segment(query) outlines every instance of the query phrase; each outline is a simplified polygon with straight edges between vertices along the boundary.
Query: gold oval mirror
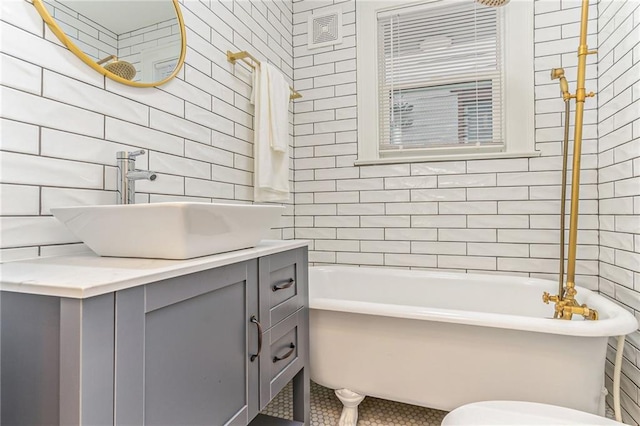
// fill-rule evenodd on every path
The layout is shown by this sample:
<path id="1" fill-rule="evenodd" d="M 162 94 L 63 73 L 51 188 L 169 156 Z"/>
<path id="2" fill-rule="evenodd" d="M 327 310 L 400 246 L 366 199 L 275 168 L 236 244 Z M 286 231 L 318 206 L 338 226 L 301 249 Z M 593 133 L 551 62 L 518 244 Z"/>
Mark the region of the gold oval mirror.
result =
<path id="1" fill-rule="evenodd" d="M 102 0 L 33 0 L 34 5 L 51 30 L 69 50 L 97 71 L 111 79 L 130 86 L 143 87 L 160 86 L 176 76 L 184 62 L 186 50 L 186 34 L 182 15 L 177 0 L 138 0 L 124 1 Z"/>

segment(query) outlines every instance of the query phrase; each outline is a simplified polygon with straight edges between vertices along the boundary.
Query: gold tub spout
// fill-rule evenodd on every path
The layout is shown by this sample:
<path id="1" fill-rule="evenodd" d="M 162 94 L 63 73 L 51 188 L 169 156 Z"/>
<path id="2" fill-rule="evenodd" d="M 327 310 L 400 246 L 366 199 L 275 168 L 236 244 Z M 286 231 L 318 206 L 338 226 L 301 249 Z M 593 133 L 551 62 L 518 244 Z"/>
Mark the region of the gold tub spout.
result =
<path id="1" fill-rule="evenodd" d="M 570 320 L 574 314 L 583 316 L 585 319 L 592 320 L 598 320 L 599 316 L 597 311 L 588 307 L 587 304 L 579 305 L 575 298 L 566 296 L 563 300 L 557 295 L 551 295 L 547 292 L 544 292 L 542 298 L 544 303 L 555 302 L 555 311 L 554 318 Z"/>

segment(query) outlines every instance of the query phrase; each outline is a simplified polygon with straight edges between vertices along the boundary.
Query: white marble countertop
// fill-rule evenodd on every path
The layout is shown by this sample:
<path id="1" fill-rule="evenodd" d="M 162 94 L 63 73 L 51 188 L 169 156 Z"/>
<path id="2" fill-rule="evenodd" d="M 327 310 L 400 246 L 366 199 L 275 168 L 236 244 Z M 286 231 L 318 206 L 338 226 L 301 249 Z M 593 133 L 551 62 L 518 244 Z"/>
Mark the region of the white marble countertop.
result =
<path id="1" fill-rule="evenodd" d="M 214 268 L 309 245 L 307 240 L 263 240 L 256 247 L 187 260 L 173 260 L 130 258 L 100 257 L 90 252 L 71 256 L 43 257 L 0 264 L 0 290 L 30 294 L 75 298 L 86 298 L 179 276 Z"/>

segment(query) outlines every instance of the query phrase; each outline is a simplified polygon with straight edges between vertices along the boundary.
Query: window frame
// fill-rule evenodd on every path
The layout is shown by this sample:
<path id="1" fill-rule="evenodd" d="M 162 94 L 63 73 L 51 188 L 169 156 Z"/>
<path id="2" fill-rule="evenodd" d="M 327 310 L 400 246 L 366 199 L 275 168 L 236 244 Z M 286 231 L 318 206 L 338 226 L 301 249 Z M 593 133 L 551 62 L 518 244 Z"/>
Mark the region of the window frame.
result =
<path id="1" fill-rule="evenodd" d="M 441 4 L 445 1 L 469 1 L 463 0 L 364 0 L 356 2 L 357 78 L 358 154 L 356 165 L 475 159 L 530 157 L 539 156 L 541 153 L 534 151 L 535 137 L 533 22 L 533 2 L 525 1 L 513 1 L 499 9 L 503 25 L 505 41 L 504 46 L 503 107 L 504 147 L 486 146 L 458 146 L 421 149 L 413 153 L 409 149 L 391 156 L 381 157 L 379 153 L 379 121 L 378 76 L 377 13 L 411 6 L 428 7 Z"/>

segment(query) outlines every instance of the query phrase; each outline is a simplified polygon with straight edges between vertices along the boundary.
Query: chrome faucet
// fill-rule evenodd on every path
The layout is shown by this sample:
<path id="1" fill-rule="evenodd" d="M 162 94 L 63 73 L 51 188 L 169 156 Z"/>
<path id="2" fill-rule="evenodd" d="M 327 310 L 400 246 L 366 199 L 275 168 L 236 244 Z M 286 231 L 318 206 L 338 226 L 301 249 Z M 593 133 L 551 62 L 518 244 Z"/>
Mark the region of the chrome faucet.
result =
<path id="1" fill-rule="evenodd" d="M 143 179 L 154 181 L 157 177 L 156 172 L 135 169 L 135 157 L 145 154 L 145 150 L 132 151 L 134 152 L 119 151 L 116 153 L 117 163 L 117 180 L 118 204 L 135 204 L 135 181 Z"/>

